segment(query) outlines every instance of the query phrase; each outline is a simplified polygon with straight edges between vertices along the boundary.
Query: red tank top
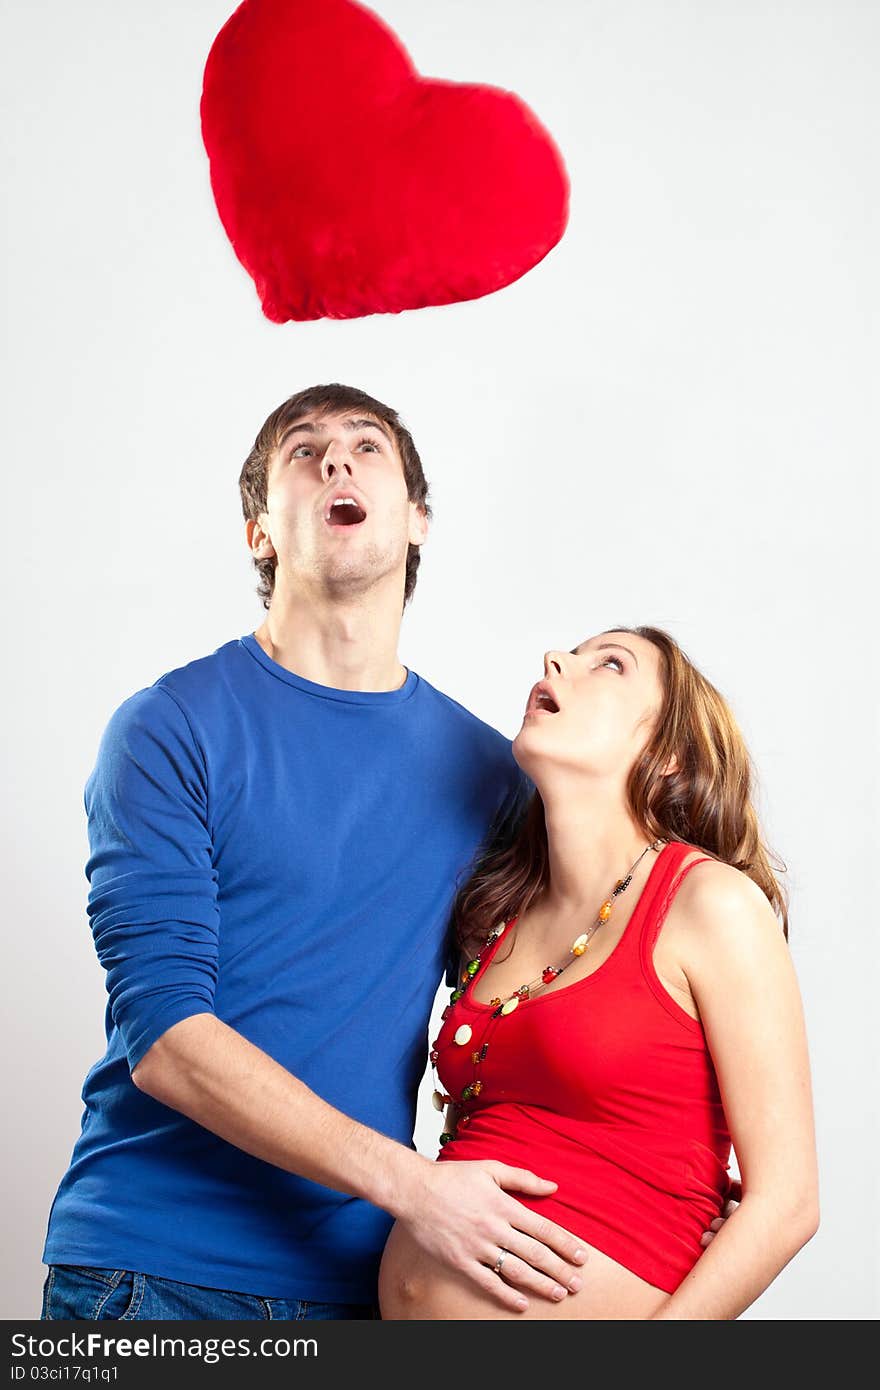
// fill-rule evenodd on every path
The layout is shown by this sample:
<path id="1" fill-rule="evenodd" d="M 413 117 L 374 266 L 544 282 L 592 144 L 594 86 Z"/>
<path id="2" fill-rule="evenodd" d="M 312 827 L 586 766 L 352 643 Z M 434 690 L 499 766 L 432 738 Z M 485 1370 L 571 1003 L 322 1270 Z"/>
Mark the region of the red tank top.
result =
<path id="1" fill-rule="evenodd" d="M 473 980 L 457 1003 L 447 1009 L 436 1043 L 438 1076 L 446 1092 L 457 1101 L 466 1085 L 479 1079 L 481 1089 L 461 1109 L 467 1120 L 439 1153 L 439 1160 L 493 1159 L 528 1169 L 559 1184 L 549 1198 L 512 1193 L 524 1205 L 556 1222 L 660 1289 L 672 1293 L 701 1255 L 700 1235 L 723 1208 L 729 1186 L 730 1139 L 714 1069 L 701 1022 L 692 1018 L 671 996 L 653 969 L 653 950 L 666 913 L 682 879 L 700 859 L 678 871 L 693 846 L 673 840 L 660 851 L 621 938 L 609 957 L 592 974 L 521 1002 L 512 1014 L 493 1020 L 493 1006 L 472 1000 Z M 506 936 L 506 931 L 484 954 L 477 980 Z M 467 1023 L 473 1036 L 459 1045 L 453 1035 Z"/>

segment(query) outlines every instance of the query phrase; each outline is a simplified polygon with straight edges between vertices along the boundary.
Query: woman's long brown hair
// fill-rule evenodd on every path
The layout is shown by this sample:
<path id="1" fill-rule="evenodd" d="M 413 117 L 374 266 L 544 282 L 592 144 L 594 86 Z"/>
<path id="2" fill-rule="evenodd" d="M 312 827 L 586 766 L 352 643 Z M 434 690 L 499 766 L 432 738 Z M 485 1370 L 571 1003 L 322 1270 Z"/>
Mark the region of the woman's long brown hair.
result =
<path id="1" fill-rule="evenodd" d="M 661 653 L 662 706 L 653 736 L 630 772 L 627 788 L 630 813 L 648 839 L 681 840 L 744 872 L 762 889 L 781 921 L 784 934 L 788 940 L 787 898 L 775 875 L 785 867 L 764 845 L 753 799 L 754 774 L 748 750 L 730 707 L 715 687 L 696 669 L 672 637 L 660 628 L 644 627 L 614 627 L 607 631 L 632 633 L 652 643 Z M 543 803 L 537 790 L 514 818 L 498 828 L 468 879 L 458 891 L 453 907 L 452 919 L 458 943 L 464 950 L 476 950 L 496 924 L 526 911 L 549 883 L 548 845 Z M 662 772 L 675 755 L 676 769 L 665 776 Z"/>

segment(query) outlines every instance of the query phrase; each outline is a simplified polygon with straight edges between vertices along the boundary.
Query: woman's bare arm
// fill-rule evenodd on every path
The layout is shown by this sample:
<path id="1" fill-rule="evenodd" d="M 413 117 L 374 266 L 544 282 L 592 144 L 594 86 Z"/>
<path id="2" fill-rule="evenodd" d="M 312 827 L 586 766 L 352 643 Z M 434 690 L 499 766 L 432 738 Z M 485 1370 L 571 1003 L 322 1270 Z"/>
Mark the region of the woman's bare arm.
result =
<path id="1" fill-rule="evenodd" d="M 679 890 L 681 932 L 677 934 L 681 961 L 698 1008 L 716 1070 L 725 1111 L 742 1178 L 742 1201 L 711 1241 L 688 1276 L 654 1316 L 658 1319 L 717 1320 L 736 1319 L 769 1285 L 817 1229 L 819 1220 L 818 1175 L 808 1049 L 801 997 L 789 949 L 779 923 L 762 891 L 745 875 L 727 865 L 712 862 L 694 868 Z"/>

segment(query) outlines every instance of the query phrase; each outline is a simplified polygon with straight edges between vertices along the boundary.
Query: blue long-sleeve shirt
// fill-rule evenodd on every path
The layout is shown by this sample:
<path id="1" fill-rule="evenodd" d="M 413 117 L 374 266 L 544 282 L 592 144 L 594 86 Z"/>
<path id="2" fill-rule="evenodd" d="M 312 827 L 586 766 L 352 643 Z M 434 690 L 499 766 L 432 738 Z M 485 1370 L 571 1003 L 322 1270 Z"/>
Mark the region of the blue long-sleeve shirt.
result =
<path id="1" fill-rule="evenodd" d="M 243 1152 L 135 1087 L 130 1072 L 164 1031 L 189 1015 L 213 1012 L 346 1114 L 407 1145 L 412 1142 L 417 1089 L 426 1064 L 427 1022 L 448 951 L 447 924 L 453 894 L 499 806 L 522 784 L 507 740 L 413 672 L 398 690 L 374 693 L 336 690 L 307 681 L 272 661 L 250 633 L 163 677 L 124 702 L 109 721 L 85 794 L 90 846 L 88 911 L 96 948 L 107 978 L 106 1052 L 85 1077 L 83 1126 L 51 1210 L 43 1261 L 131 1269 L 186 1282 L 268 1296 L 363 1302 L 374 1299 L 378 1261 L 392 1219 L 368 1202 L 329 1190 Z"/>

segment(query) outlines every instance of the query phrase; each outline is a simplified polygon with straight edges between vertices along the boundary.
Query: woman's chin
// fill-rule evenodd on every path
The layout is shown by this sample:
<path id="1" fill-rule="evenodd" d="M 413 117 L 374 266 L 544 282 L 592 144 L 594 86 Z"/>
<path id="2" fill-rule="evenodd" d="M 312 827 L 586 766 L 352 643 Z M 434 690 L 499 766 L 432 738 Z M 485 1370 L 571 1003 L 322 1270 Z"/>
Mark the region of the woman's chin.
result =
<path id="1" fill-rule="evenodd" d="M 534 718 L 525 717 L 519 730 L 512 740 L 512 747 L 518 762 L 522 765 L 522 758 L 528 759 L 530 755 L 530 749 L 534 748 L 538 741 L 534 736 L 536 731 Z"/>
<path id="2" fill-rule="evenodd" d="M 539 726 L 540 716 L 526 716 L 518 732 L 512 741 L 512 750 L 515 760 L 521 769 L 530 777 L 533 782 L 537 782 L 539 770 L 547 762 L 547 740 L 542 737 L 542 731 Z"/>

